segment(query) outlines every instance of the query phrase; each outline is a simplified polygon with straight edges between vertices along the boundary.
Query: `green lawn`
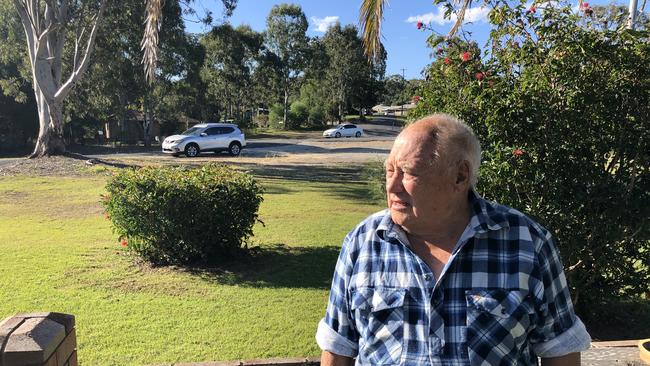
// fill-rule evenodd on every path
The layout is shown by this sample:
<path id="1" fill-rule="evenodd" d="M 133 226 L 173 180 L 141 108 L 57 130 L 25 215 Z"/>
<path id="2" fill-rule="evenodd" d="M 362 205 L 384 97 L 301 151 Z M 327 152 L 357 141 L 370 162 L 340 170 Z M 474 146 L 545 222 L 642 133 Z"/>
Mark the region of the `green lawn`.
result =
<path id="1" fill-rule="evenodd" d="M 382 208 L 363 199 L 363 185 L 353 182 L 345 182 L 345 178 L 308 180 L 272 178 L 270 174 L 261 180 L 268 191 L 259 213 L 266 226 L 255 226 L 254 255 L 240 262 L 215 269 L 152 268 L 134 264 L 134 259 L 122 251 L 98 202 L 106 177 L 98 175 L 82 177 L 0 177 L 0 250 L 2 261 L 0 268 L 0 317 L 4 318 L 17 312 L 54 311 L 74 314 L 76 318 L 80 363 L 88 365 L 138 365 L 180 361 L 186 362 L 319 355 L 314 339 L 317 323 L 324 313 L 332 271 L 344 235 L 365 216 Z"/>

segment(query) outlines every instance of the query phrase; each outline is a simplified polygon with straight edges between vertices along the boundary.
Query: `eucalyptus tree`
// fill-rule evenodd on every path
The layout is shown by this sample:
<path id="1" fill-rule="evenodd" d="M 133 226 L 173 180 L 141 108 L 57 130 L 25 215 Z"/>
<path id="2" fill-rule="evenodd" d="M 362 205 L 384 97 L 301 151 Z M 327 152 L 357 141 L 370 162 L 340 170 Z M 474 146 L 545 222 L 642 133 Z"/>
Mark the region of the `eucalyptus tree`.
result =
<path id="1" fill-rule="evenodd" d="M 66 150 L 63 135 L 63 109 L 64 101 L 74 86 L 82 77 L 90 62 L 95 40 L 100 27 L 107 0 L 11 0 L 22 24 L 25 36 L 31 79 L 39 116 L 39 133 L 34 150 L 30 157 L 62 154 Z M 143 59 L 148 80 L 153 81 L 157 69 L 158 51 L 158 40 L 163 18 L 163 0 L 146 0 L 145 32 L 142 39 Z M 226 10 L 226 15 L 230 15 L 237 4 L 237 0 L 221 0 Z M 176 0 L 172 3 L 186 5 L 188 11 L 192 11 L 193 0 Z M 70 58 L 64 58 L 65 47 L 71 49 Z"/>
<path id="2" fill-rule="evenodd" d="M 281 4 L 273 7 L 270 12 L 267 18 L 266 43 L 268 48 L 278 57 L 279 65 L 280 81 L 283 93 L 283 121 L 285 128 L 288 128 L 287 123 L 287 118 L 289 102 L 289 98 L 291 90 L 297 87 L 299 78 L 305 67 L 308 50 L 308 38 L 306 35 L 308 24 L 304 13 L 299 5 L 289 4 Z"/>
<path id="3" fill-rule="evenodd" d="M 161 30 L 159 43 L 160 57 L 157 67 L 157 84 L 148 84 L 141 70 L 141 54 L 139 45 L 145 8 L 142 2 L 108 3 L 104 21 L 111 26 L 112 32 L 100 32 L 97 37 L 95 47 L 95 59 L 71 97 L 66 103 L 66 114 L 72 117 L 76 124 L 80 121 L 93 122 L 97 123 L 112 119 L 117 120 L 119 131 L 111 131 L 111 135 L 119 135 L 123 140 L 126 136 L 128 110 L 140 111 L 145 118 L 140 120 L 145 144 L 149 145 L 151 128 L 154 122 L 162 119 L 175 117 L 170 108 L 165 108 L 165 104 L 174 101 L 177 87 L 191 71 L 189 61 L 191 50 L 190 40 L 185 35 L 181 8 L 177 2 L 169 1 L 164 4 L 163 13 L 166 20 L 165 27 Z M 190 103 L 173 103 L 189 107 Z"/>
<path id="4" fill-rule="evenodd" d="M 385 58 L 378 57 L 369 61 L 364 55 L 363 43 L 355 26 L 350 25 L 342 27 L 338 23 L 328 29 L 323 39 L 329 62 L 325 73 L 325 77 L 329 86 L 331 99 L 336 105 L 338 119 L 341 120 L 346 112 L 346 107 L 355 104 L 357 108 L 361 109 L 371 102 L 371 96 L 377 93 L 368 93 L 373 89 L 377 89 L 379 85 L 375 81 L 383 76 L 383 68 L 374 66 L 385 63 Z"/>
<path id="5" fill-rule="evenodd" d="M 224 24 L 214 28 L 200 40 L 205 50 L 205 58 L 201 73 L 201 77 L 206 84 L 208 93 L 216 100 L 224 117 L 237 117 L 240 121 L 242 117 L 242 106 L 249 106 L 252 102 L 249 91 L 252 85 L 252 75 L 254 68 L 258 65 L 263 43 L 262 35 L 254 31 L 248 26 L 241 26 L 234 28 L 229 24 Z"/>
<path id="6" fill-rule="evenodd" d="M 40 129 L 35 148 L 30 157 L 38 157 L 46 155 L 60 154 L 65 152 L 65 145 L 63 137 L 63 102 L 75 83 L 80 79 L 90 62 L 90 57 L 107 0 L 98 0 L 81 2 L 64 0 L 47 0 L 43 2 L 36 0 L 12 0 L 21 20 L 25 35 L 30 67 L 33 80 L 32 84 L 38 109 Z M 70 59 L 64 65 L 63 54 L 69 35 L 74 39 L 73 51 Z M 68 75 L 63 75 L 64 69 L 68 71 Z"/>

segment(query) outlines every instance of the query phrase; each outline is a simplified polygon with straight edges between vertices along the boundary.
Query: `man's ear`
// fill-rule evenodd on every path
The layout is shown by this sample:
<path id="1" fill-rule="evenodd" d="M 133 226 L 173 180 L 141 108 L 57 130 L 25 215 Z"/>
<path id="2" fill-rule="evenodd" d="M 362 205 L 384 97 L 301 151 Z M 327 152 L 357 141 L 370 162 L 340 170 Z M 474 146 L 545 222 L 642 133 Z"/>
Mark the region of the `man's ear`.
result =
<path id="1" fill-rule="evenodd" d="M 467 160 L 462 160 L 458 165 L 458 167 L 456 175 L 456 185 L 465 187 L 463 186 L 469 185 L 470 172 L 470 168 L 469 163 Z"/>

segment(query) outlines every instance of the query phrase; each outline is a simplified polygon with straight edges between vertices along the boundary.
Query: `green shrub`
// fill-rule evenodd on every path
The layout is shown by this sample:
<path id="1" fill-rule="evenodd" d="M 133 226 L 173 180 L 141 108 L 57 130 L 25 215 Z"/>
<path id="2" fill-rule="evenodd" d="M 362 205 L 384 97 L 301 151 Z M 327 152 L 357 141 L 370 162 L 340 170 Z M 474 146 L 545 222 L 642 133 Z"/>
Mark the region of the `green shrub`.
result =
<path id="1" fill-rule="evenodd" d="M 108 192 L 103 201 L 104 207 L 114 226 L 114 230 L 128 247 L 143 258 L 155 264 L 174 264 L 215 263 L 232 258 L 245 248 L 247 239 L 252 235 L 252 228 L 258 217 L 258 209 L 262 199 L 262 187 L 249 175 L 221 165 L 207 165 L 198 169 L 162 168 L 123 169 L 108 182 L 106 188 Z"/>
<path id="2" fill-rule="evenodd" d="M 325 108 L 321 105 L 316 105 L 309 109 L 309 112 L 308 119 L 310 127 L 322 126 L 324 124 L 325 120 Z"/>
<path id="3" fill-rule="evenodd" d="M 361 175 L 362 180 L 366 182 L 367 189 L 370 196 L 376 203 L 385 203 L 386 201 L 385 169 L 383 161 L 378 160 L 366 163 L 362 168 Z"/>
<path id="4" fill-rule="evenodd" d="M 276 126 L 283 121 L 284 112 L 283 109 L 283 105 L 278 103 L 274 103 L 270 108 L 269 113 L 269 117 L 268 119 L 271 124 Z"/>
<path id="5" fill-rule="evenodd" d="M 298 126 L 307 121 L 309 114 L 308 108 L 306 104 L 300 101 L 296 101 L 291 104 L 290 109 L 290 113 L 293 125 Z"/>
<path id="6" fill-rule="evenodd" d="M 554 233 L 562 255 L 574 299 L 583 316 L 593 302 L 616 298 L 632 299 L 649 290 L 650 280 L 650 155 L 650 67 L 650 45 L 647 31 L 601 28 L 601 23 L 584 12 L 577 14 L 569 7 L 529 11 L 523 2 L 514 7 L 501 2 L 489 14 L 493 27 L 488 54 L 482 58 L 476 45 L 456 39 L 430 38 L 436 59 L 427 70 L 428 80 L 419 92 L 421 99 L 411 117 L 421 117 L 436 112 L 447 112 L 466 120 L 479 135 L 484 151 L 478 190 L 486 197 L 527 212 Z"/>

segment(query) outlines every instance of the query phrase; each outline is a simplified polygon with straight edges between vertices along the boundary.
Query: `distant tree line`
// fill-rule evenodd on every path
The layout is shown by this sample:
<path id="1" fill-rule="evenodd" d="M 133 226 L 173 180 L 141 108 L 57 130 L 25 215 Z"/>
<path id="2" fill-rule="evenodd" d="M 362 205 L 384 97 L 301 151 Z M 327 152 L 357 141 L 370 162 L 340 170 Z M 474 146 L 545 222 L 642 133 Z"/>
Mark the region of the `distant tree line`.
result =
<path id="1" fill-rule="evenodd" d="M 184 126 L 178 121 L 234 121 L 245 127 L 261 126 L 286 129 L 317 128 L 329 121 L 342 121 L 346 114 L 363 114 L 376 104 L 399 104 L 409 102 L 417 89 L 417 81 L 408 81 L 397 75 L 385 78 L 386 54 L 382 47 L 380 56 L 369 62 L 364 54 L 362 41 L 356 26 L 335 24 L 321 37 L 307 37 L 308 22 L 300 6 L 284 4 L 273 7 L 267 17 L 266 30 L 258 32 L 245 25 L 234 27 L 226 21 L 201 34 L 187 34 L 183 20 L 183 9 L 178 1 L 167 1 L 162 4 L 163 25 L 160 30 L 155 83 L 147 83 L 142 68 L 142 23 L 147 13 L 143 2 L 107 2 L 99 25 L 90 64 L 63 103 L 63 134 L 68 144 L 94 138 L 107 122 L 113 121 L 117 128 L 113 137 L 125 132 L 129 118 L 137 113 L 140 133 L 147 145 L 151 140 L 151 127 L 155 121 L 161 126 L 160 134 L 166 135 L 177 132 Z M 0 91 L 0 148 L 17 149 L 32 146 L 39 131 L 39 118 L 33 90 L 34 85 L 23 27 L 11 0 L 0 0 Z M 74 59 L 79 46 L 68 41 L 62 49 L 62 59 Z M 69 72 L 72 68 L 63 63 L 62 71 Z M 92 17 L 80 18 L 79 22 L 90 22 Z"/>

